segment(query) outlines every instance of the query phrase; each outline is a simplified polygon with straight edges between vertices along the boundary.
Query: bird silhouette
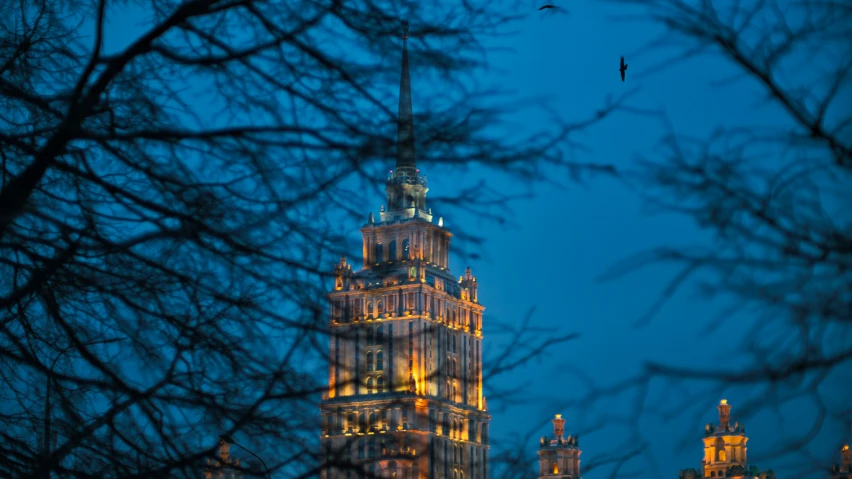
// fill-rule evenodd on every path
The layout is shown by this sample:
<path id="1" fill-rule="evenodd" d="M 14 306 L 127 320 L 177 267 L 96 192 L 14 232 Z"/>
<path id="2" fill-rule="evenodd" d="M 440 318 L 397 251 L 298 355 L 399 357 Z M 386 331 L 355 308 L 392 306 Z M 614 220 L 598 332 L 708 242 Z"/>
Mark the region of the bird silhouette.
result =
<path id="1" fill-rule="evenodd" d="M 558 8 L 557 6 L 548 4 L 543 6 L 538 9 L 540 11 L 547 9 L 551 9 Z"/>
<path id="2" fill-rule="evenodd" d="M 621 56 L 620 65 L 620 71 L 622 82 L 626 81 L 625 80 L 625 73 L 629 65 L 625 64 L 624 58 L 625 57 Z"/>

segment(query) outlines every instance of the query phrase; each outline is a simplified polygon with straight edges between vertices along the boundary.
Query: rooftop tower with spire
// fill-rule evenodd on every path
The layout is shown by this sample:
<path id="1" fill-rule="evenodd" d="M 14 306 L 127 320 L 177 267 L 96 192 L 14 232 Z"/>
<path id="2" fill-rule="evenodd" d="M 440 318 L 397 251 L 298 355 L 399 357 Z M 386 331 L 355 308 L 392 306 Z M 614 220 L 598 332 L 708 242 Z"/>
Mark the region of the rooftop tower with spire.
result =
<path id="1" fill-rule="evenodd" d="M 852 452 L 849 445 L 845 443 L 840 450 L 842 462 L 834 466 L 832 469 L 831 479 L 852 479 Z"/>
<path id="2" fill-rule="evenodd" d="M 704 448 L 704 456 L 701 470 L 693 469 L 685 469 L 680 471 L 679 479 L 721 478 L 744 479 L 775 479 L 775 473 L 770 470 L 761 472 L 757 466 L 749 465 L 747 459 L 747 438 L 744 425 L 737 422 L 731 423 L 731 406 L 726 399 L 722 399 L 717 407 L 719 420 L 718 424 L 708 423 L 705 427 L 705 432 L 703 440 Z"/>
<path id="3" fill-rule="evenodd" d="M 371 472 L 377 477 L 408 479 L 460 478 L 483 479 L 488 477 L 488 431 L 490 418 L 482 388 L 482 306 L 478 300 L 478 284 L 469 267 L 456 281 L 449 268 L 450 234 L 440 218 L 436 224 L 426 204 L 427 182 L 417 169 L 408 48 L 408 23 L 403 21 L 403 44 L 398 121 L 398 147 L 395 167 L 386 178 L 387 205 L 380 208 L 379 222 L 371 212 L 361 230 L 363 265 L 357 272 L 343 257 L 334 269 L 334 285 L 328 296 L 330 304 L 329 386 L 321 404 L 323 446 L 326 463 L 322 476 L 327 479 L 357 477 L 359 471 Z"/>
<path id="4" fill-rule="evenodd" d="M 565 421 L 560 414 L 556 414 L 553 420 L 554 430 L 552 438 L 542 437 L 540 441 L 540 447 L 538 452 L 540 465 L 539 479 L 580 479 L 580 458 L 581 452 L 578 437 L 570 435 L 566 437 L 564 433 L 564 427 Z"/>

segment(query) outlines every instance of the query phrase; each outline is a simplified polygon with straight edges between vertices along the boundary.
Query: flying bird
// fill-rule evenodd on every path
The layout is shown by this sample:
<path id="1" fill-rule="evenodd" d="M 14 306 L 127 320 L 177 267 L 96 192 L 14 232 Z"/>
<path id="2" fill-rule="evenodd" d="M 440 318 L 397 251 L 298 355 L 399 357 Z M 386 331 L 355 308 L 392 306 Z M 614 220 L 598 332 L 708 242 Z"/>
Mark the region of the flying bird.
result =
<path id="1" fill-rule="evenodd" d="M 625 80 L 625 73 L 629 65 L 625 64 L 624 58 L 625 57 L 621 56 L 620 65 L 620 71 L 622 82 L 626 81 Z"/>
<path id="2" fill-rule="evenodd" d="M 538 9 L 540 11 L 547 9 L 553 9 L 558 8 L 557 6 L 548 4 L 543 6 Z"/>

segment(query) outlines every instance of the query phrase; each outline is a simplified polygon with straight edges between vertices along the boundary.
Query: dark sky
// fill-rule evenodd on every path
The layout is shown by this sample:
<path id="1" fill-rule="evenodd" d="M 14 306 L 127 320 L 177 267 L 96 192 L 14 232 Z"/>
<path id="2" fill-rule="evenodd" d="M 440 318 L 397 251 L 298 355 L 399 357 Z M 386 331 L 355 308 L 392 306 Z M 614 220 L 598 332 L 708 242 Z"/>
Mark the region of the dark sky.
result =
<path id="1" fill-rule="evenodd" d="M 656 245 L 705 244 L 710 238 L 688 219 L 667 214 L 650 215 L 635 192 L 614 179 L 592 179 L 585 187 L 573 183 L 564 172 L 550 172 L 561 188 L 543 184 L 532 186 L 535 198 L 515 201 L 509 227 L 476 219 L 472 214 L 449 215 L 435 210 L 451 230 L 461 224 L 488 238 L 481 260 L 469 262 L 480 283 L 480 301 L 486 306 L 485 339 L 495 349 L 507 346 L 508 337 L 496 335 L 495 323 L 515 325 L 534 307 L 533 325 L 544 331 L 579 332 L 580 339 L 549 349 L 542 362 L 533 364 L 491 386 L 524 388 L 523 404 L 502 408 L 493 403 L 493 442 L 533 432 L 526 446 L 532 469 L 539 436 L 552 432 L 549 421 L 556 412 L 567 418 L 566 433 L 580 432 L 584 465 L 606 455 L 626 450 L 639 432 L 650 446 L 649 452 L 624 470 L 646 469 L 647 477 L 675 477 L 680 468 L 700 467 L 703 424 L 716 419 L 716 403 L 725 396 L 733 406 L 733 418 L 738 420 L 737 405 L 746 401 L 749 390 L 710 391 L 690 410 L 667 421 L 648 416 L 635 431 L 613 418 L 631 419 L 636 396 L 633 392 L 602 402 L 565 406 L 588 391 L 574 370 L 604 386 L 637 373 L 644 361 L 655 360 L 707 368 L 734 363 L 749 319 L 726 322 L 710 333 L 706 326 L 720 306 L 688 292 L 677 295 L 649 324 L 639 328 L 635 323 L 654 302 L 675 270 L 665 267 L 650 268 L 616 281 L 601 282 L 596 279 L 618 260 Z M 625 13 L 612 4 L 577 0 L 570 4 L 568 15 L 534 14 L 518 25 L 516 34 L 486 41 L 486 47 L 513 49 L 489 54 L 491 69 L 481 74 L 480 82 L 513 90 L 517 98 L 546 98 L 551 109 L 566 119 L 584 119 L 602 106 L 606 99 L 638 87 L 632 106 L 665 111 L 678 133 L 706 137 L 720 124 L 778 124 L 786 121 L 780 112 L 763 102 L 763 95 L 749 79 L 716 85 L 736 72 L 716 54 L 687 60 L 662 71 L 656 70 L 665 52 L 639 50 L 661 31 L 649 24 L 611 18 Z M 651 155 L 665 128 L 658 119 L 621 113 L 575 138 L 590 148 L 577 158 L 631 169 L 637 154 Z M 766 411 L 747 421 L 750 457 L 774 451 L 799 426 L 811 405 L 797 404 L 777 412 Z M 819 460 L 834 459 L 839 430 L 825 427 L 812 451 Z M 422 163 L 418 165 L 429 178 L 430 195 L 449 195 L 459 179 L 441 176 Z M 467 181 L 485 180 L 491 188 L 511 190 L 517 186 L 510 179 L 471 169 L 465 173 Z M 111 21 L 113 40 L 119 42 L 136 32 L 136 18 L 129 16 Z M 535 127 L 549 120 L 540 110 L 529 109 L 510 115 L 511 121 Z M 412 76 L 415 114 L 428 93 L 422 77 Z M 668 395 L 681 397 L 683 391 L 654 390 L 648 402 L 666 410 Z M 626 84 L 620 81 L 617 65 L 622 54 L 629 65 Z M 450 267 L 456 275 L 463 274 L 465 264 L 456 257 Z M 761 468 L 780 469 L 780 464 L 756 461 Z M 360 252 L 359 241 L 351 242 L 352 257 Z M 585 477 L 607 477 L 600 469 Z M 377 213 L 382 197 L 371 200 Z M 590 432 L 604 418 L 605 427 Z"/>
<path id="2" fill-rule="evenodd" d="M 564 178 L 564 189 L 543 185 L 534 187 L 536 198 L 514 203 L 514 228 L 505 229 L 484 223 L 477 232 L 488 236 L 487 259 L 470 264 L 481 283 L 480 295 L 488 320 L 515 324 L 534 306 L 534 326 L 582 333 L 581 339 L 551 349 L 544 363 L 531 365 L 503 383 L 523 384 L 528 393 L 524 405 L 493 413 L 494 436 L 528 433 L 534 421 L 539 424 L 527 450 L 534 460 L 538 437 L 552 431 L 549 421 L 554 413 L 564 413 L 567 431 L 582 431 L 607 412 L 630 418 L 634 393 L 596 406 L 564 408 L 562 404 L 585 393 L 584 383 L 569 372 L 568 364 L 602 384 L 609 384 L 636 372 L 645 360 L 710 368 L 736 362 L 750 318 L 736 318 L 708 334 L 706 328 L 722 304 L 700 298 L 688 289 L 674 298 L 646 327 L 634 326 L 676 271 L 667 267 L 651 268 L 619 280 L 600 282 L 595 279 L 618 260 L 656 245 L 706 244 L 710 238 L 688 219 L 669 214 L 651 215 L 635 193 L 616 180 L 596 179 L 581 187 Z M 780 125 L 787 121 L 750 79 L 722 82 L 738 73 L 716 53 L 684 61 L 660 72 L 658 65 L 672 53 L 641 49 L 661 32 L 652 24 L 613 18 L 628 13 L 607 2 L 567 1 L 569 15 L 533 15 L 519 25 L 517 33 L 488 44 L 515 50 L 489 55 L 500 85 L 515 90 L 520 97 L 547 97 L 551 108 L 567 119 L 580 119 L 601 107 L 605 98 L 639 87 L 631 105 L 665 112 L 677 133 L 707 138 L 719 125 Z M 733 406 L 733 420 L 741 419 L 736 406 L 754 398 L 749 389 L 709 392 L 689 413 L 677 415 L 668 423 L 653 419 L 641 422 L 641 434 L 650 443 L 650 454 L 624 470 L 659 467 L 645 477 L 676 477 L 679 468 L 700 467 L 704 423 L 717 420 L 716 404 L 725 396 Z M 632 168 L 637 154 L 653 156 L 655 144 L 666 132 L 662 123 L 653 118 L 622 114 L 576 138 L 592 149 L 577 158 Z M 750 458 L 777 451 L 808 422 L 815 405 L 801 401 L 776 412 L 766 411 L 747 421 Z M 629 431 L 608 419 L 606 428 L 583 436 L 581 442 L 585 463 L 601 455 L 617 452 L 631 442 Z M 835 448 L 840 438 L 839 428 L 825 425 L 811 451 L 819 459 L 840 460 Z M 540 111 L 515 115 L 521 123 L 543 122 Z M 432 192 L 452 187 L 452 182 L 430 175 Z M 628 63 L 627 82 L 621 83 L 617 65 L 622 54 Z M 781 469 L 781 460 L 755 461 L 762 469 Z M 506 180 L 489 180 L 491 187 L 509 187 Z M 458 276 L 464 268 L 459 259 L 450 266 Z M 486 321 L 486 340 L 500 343 L 491 335 Z M 839 387 L 840 395 L 849 398 L 849 388 Z M 606 477 L 599 469 L 585 477 Z M 444 218 L 450 229 L 458 222 Z"/>

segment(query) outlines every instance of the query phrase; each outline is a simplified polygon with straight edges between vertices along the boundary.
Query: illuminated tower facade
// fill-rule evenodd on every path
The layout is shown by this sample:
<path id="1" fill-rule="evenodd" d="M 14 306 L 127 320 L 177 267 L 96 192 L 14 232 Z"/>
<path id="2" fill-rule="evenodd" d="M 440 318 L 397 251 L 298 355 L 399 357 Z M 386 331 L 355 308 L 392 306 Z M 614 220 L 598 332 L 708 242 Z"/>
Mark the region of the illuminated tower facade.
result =
<path id="1" fill-rule="evenodd" d="M 488 427 L 490 418 L 482 391 L 482 306 L 478 300 L 478 284 L 469 267 L 457 280 L 449 271 L 450 232 L 440 219 L 436 222 L 426 205 L 427 183 L 416 164 L 407 39 L 407 22 L 403 22 L 403 47 L 399 107 L 397 164 L 386 179 L 387 209 L 383 205 L 377 222 L 372 212 L 362 229 L 364 265 L 357 271 L 343 258 L 335 268 L 333 290 L 329 293 L 331 329 L 329 387 L 320 406 L 323 426 L 322 437 L 327 466 L 322 474 L 324 478 L 357 478 L 365 472 L 376 477 L 407 479 L 486 479 L 488 472 Z"/>
<path id="2" fill-rule="evenodd" d="M 717 408 L 719 413 L 719 424 L 708 423 L 705 427 L 704 446 L 704 455 L 701 471 L 694 469 L 685 469 L 680 472 L 680 479 L 717 478 L 754 479 L 775 479 L 775 473 L 770 470 L 762 472 L 755 466 L 749 466 L 747 460 L 747 444 L 748 438 L 745 432 L 745 426 L 737 422 L 731 423 L 731 405 L 723 398 Z"/>
<path id="3" fill-rule="evenodd" d="M 852 451 L 850 451 L 850 446 L 847 444 L 841 448 L 841 453 L 842 463 L 833 467 L 832 470 L 831 479 L 852 479 Z"/>
<path id="4" fill-rule="evenodd" d="M 553 420 L 553 438 L 542 437 L 540 441 L 539 455 L 540 467 L 539 479 L 580 479 L 580 453 L 578 437 L 570 435 L 564 438 L 564 425 L 565 421 L 558 413 Z"/>

